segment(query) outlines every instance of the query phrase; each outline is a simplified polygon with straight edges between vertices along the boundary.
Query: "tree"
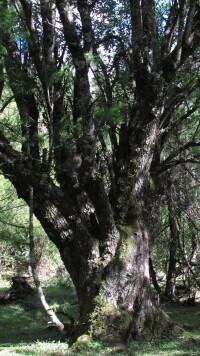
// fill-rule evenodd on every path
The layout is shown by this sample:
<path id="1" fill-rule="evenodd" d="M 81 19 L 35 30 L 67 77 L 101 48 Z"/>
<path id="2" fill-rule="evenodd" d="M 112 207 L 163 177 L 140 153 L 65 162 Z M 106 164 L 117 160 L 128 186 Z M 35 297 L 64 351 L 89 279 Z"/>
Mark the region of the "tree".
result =
<path id="1" fill-rule="evenodd" d="M 14 189 L 9 182 L 10 181 L 4 179 L 1 174 L 0 181 L 0 189 L 1 193 L 0 204 L 0 238 L 1 242 L 0 259 L 0 273 L 1 277 L 11 276 L 11 269 L 15 269 L 15 275 L 27 270 L 28 264 L 27 238 L 27 234 L 26 213 L 25 209 L 26 205 L 23 201 L 17 201 L 17 197 Z"/>
<path id="2" fill-rule="evenodd" d="M 80 307 L 79 334 L 89 332 L 95 337 L 108 341 L 126 340 L 131 332 L 134 337 L 144 332 L 150 325 L 153 330 L 158 324 L 159 311 L 152 305 L 149 289 L 149 217 L 148 200 L 151 190 L 151 181 L 158 182 L 164 172 L 184 159 L 181 155 L 187 150 L 191 150 L 190 161 L 198 160 L 196 133 L 199 127 L 196 121 L 192 124 L 193 136 L 187 144 L 181 136 L 180 144 L 164 158 L 163 151 L 174 131 L 180 125 L 184 126 L 199 106 L 198 100 L 194 99 L 191 106 L 187 107 L 187 98 L 191 95 L 195 98 L 199 87 L 198 70 L 200 15 L 199 2 L 194 0 L 186 1 L 124 1 L 121 5 L 120 1 L 59 0 L 54 1 L 2 0 L 1 5 L 1 52 L 2 74 L 8 82 L 16 103 L 20 120 L 21 144 L 16 144 L 3 125 L 0 134 L 0 159 L 2 172 L 14 185 L 19 196 L 29 204 L 29 185 L 34 188 L 34 212 L 49 237 L 57 247 L 76 288 Z M 4 110 L 8 101 L 4 101 Z"/>
<path id="3" fill-rule="evenodd" d="M 152 280 L 155 288 L 159 295 L 165 298 L 170 299 L 175 301 L 181 298 L 181 293 L 177 290 L 182 288 L 187 294 L 185 297 L 194 295 L 199 285 L 195 270 L 198 269 L 198 262 L 197 257 L 199 249 L 199 229 L 198 214 L 199 200 L 198 195 L 199 187 L 197 171 L 192 163 L 184 163 L 170 169 L 167 173 L 162 183 L 162 195 L 154 194 L 154 199 L 157 200 L 153 205 L 151 216 L 151 236 L 155 236 L 154 241 L 151 241 L 152 247 L 152 256 L 154 264 L 159 271 L 166 272 L 166 280 L 165 293 L 159 286 L 156 279 L 156 273 L 151 261 Z M 175 283 L 178 276 L 179 287 Z M 183 284 L 180 286 L 180 281 Z"/>
<path id="4" fill-rule="evenodd" d="M 13 277 L 18 276 L 23 276 L 29 274 L 30 268 L 30 259 L 29 252 L 30 248 L 28 234 L 29 236 L 29 217 L 27 203 L 26 205 L 22 199 L 17 199 L 16 189 L 10 184 L 10 182 L 1 175 L 0 178 L 0 190 L 1 194 L 0 201 L 0 239 L 1 243 L 0 254 L 0 277 L 9 280 Z M 59 260 L 59 254 L 56 248 L 47 237 L 38 220 L 34 218 L 34 230 L 35 252 L 36 266 L 41 272 L 47 274 L 55 271 L 55 274 L 62 270 L 63 263 Z M 44 264 L 45 266 L 45 272 L 44 269 Z"/>

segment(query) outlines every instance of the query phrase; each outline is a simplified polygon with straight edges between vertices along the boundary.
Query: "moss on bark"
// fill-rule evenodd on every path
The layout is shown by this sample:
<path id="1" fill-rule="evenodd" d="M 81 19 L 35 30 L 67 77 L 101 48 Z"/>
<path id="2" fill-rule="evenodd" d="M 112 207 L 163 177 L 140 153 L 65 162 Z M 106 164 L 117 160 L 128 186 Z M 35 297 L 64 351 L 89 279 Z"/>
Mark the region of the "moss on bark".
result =
<path id="1" fill-rule="evenodd" d="M 74 352 L 85 352 L 89 351 L 91 345 L 92 339 L 89 335 L 85 334 L 84 334 L 80 336 L 79 336 L 76 341 L 71 347 L 71 351 Z"/>
<path id="2" fill-rule="evenodd" d="M 102 297 L 99 296 L 95 298 L 96 307 L 90 317 L 90 333 L 93 337 L 109 343 L 114 343 L 114 344 L 126 341 L 131 329 L 132 323 L 132 317 L 127 311 L 110 303 L 105 303 Z"/>
<path id="3" fill-rule="evenodd" d="M 161 310 L 157 309 L 151 309 L 153 310 L 148 312 L 140 334 L 137 338 L 144 340 L 150 340 L 154 336 L 162 334 L 171 324 L 171 322 L 169 316 Z"/>
<path id="4" fill-rule="evenodd" d="M 129 250 L 131 250 L 133 246 L 134 242 L 134 234 L 133 227 L 131 226 L 126 226 L 120 225 L 119 227 L 118 225 L 119 236 L 118 247 L 117 252 L 112 261 L 112 264 L 115 269 L 121 270 L 123 269 L 125 264 L 126 264 L 126 258 Z"/>

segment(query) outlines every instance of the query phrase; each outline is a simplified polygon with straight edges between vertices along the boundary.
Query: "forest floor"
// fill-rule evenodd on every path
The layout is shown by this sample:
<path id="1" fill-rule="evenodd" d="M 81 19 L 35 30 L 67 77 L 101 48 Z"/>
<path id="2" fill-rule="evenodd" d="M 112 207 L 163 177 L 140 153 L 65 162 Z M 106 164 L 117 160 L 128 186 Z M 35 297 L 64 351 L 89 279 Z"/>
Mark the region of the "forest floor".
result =
<path id="1" fill-rule="evenodd" d="M 113 349 L 97 342 L 93 342 L 84 350 L 75 352 L 69 348 L 66 340 L 62 340 L 59 333 L 53 327 L 48 324 L 48 319 L 41 309 L 36 296 L 29 296 L 27 299 L 19 303 L 0 304 L 0 356 L 33 355 L 43 356 L 50 355 L 54 356 L 75 355 L 91 355 L 95 356 L 120 354 Z M 169 330 L 167 334 L 155 338 L 148 342 L 131 342 L 126 351 L 119 355 L 150 356 L 167 355 L 171 356 L 176 355 L 187 356 L 200 355 L 200 304 L 193 306 L 187 306 L 172 304 L 165 304 L 162 307 L 169 315 L 172 320 L 179 328 Z M 76 321 L 78 316 L 77 304 L 73 302 L 76 300 L 73 288 L 69 282 L 66 289 L 66 284 L 52 284 L 45 287 L 45 293 L 48 301 L 53 308 L 58 311 L 64 311 L 70 314 Z M 7 283 L 0 281 L 0 293 L 8 290 L 9 286 Z M 63 322 L 68 323 L 66 316 L 57 314 Z"/>

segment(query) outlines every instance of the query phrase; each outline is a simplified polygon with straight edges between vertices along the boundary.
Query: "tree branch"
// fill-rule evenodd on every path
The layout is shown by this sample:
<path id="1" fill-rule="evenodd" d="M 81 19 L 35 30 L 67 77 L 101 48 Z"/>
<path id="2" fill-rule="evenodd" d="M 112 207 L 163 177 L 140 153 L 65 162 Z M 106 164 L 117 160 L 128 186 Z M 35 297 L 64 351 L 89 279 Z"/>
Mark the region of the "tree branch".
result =
<path id="1" fill-rule="evenodd" d="M 27 229 L 28 227 L 27 225 L 27 227 L 23 225 L 20 225 L 16 224 L 3 220 L 0 218 L 0 222 L 7 225 L 17 228 L 23 229 Z"/>
<path id="2" fill-rule="evenodd" d="M 1 115 L 6 108 L 12 101 L 14 98 L 14 96 L 9 97 L 6 101 L 5 101 L 0 109 L 0 113 Z"/>
<path id="3" fill-rule="evenodd" d="M 200 158 L 200 154 L 197 154 L 190 157 L 172 161 L 165 165 L 163 165 L 161 164 L 158 168 L 156 173 L 159 174 L 160 174 L 180 164 L 187 163 L 191 163 L 198 164 L 200 163 L 199 158 Z"/>
<path id="4" fill-rule="evenodd" d="M 92 52 L 93 50 L 93 46 L 94 34 L 93 34 L 91 18 L 90 13 L 90 5 L 89 5 L 87 0 L 77 0 L 78 9 L 81 17 L 82 27 L 84 42 L 84 51 L 87 52 Z"/>
<path id="5" fill-rule="evenodd" d="M 162 163 L 162 165 L 165 165 L 169 163 L 181 153 L 187 150 L 192 147 L 199 147 L 200 145 L 200 141 L 199 143 L 197 142 L 192 141 L 190 142 L 189 142 L 180 147 L 175 151 L 168 156 Z"/>
<path id="6" fill-rule="evenodd" d="M 45 72 L 44 63 L 40 46 L 38 34 L 35 28 L 33 20 L 32 11 L 32 3 L 28 0 L 20 0 L 21 3 L 23 8 L 25 17 L 24 24 L 25 26 L 28 30 L 30 34 L 30 40 L 28 41 L 31 55 L 34 61 L 39 77 L 44 89 L 46 90 L 46 78 L 44 75 Z"/>

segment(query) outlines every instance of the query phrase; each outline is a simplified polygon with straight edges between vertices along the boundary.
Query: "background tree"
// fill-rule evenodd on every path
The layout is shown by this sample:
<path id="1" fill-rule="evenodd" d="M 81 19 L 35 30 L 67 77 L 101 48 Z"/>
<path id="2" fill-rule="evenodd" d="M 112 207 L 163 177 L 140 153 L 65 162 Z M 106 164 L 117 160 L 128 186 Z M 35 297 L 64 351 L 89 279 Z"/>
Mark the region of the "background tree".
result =
<path id="1" fill-rule="evenodd" d="M 174 167 L 168 171 L 162 188 L 163 194 L 160 196 L 155 194 L 155 200 L 151 215 L 151 235 L 156 237 L 152 242 L 152 257 L 154 266 L 152 266 L 152 276 L 154 285 L 158 293 L 168 299 L 176 301 L 182 298 L 184 293 L 186 293 L 185 298 L 194 296 L 199 287 L 198 277 L 195 271 L 199 268 L 198 258 L 199 248 L 199 223 L 198 219 L 199 203 L 198 195 L 199 185 L 197 177 L 197 173 L 193 164 L 189 163 L 183 163 Z M 166 274 L 165 292 L 156 282 L 156 276 L 155 265 L 157 271 Z M 181 288 L 183 293 L 178 293 Z M 163 277 L 162 286 L 164 281 Z"/>
<path id="2" fill-rule="evenodd" d="M 0 256 L 0 278 L 7 280 L 11 280 L 12 277 L 21 276 L 29 276 L 30 272 L 29 242 L 29 238 L 28 234 L 29 226 L 28 210 L 27 206 L 22 199 L 18 199 L 14 188 L 7 179 L 5 179 L 1 174 L 0 179 L 0 189 L 1 193 L 0 206 L 0 239 L 1 243 Z M 45 282 L 47 278 L 51 280 L 54 276 L 57 277 L 62 275 L 63 265 L 56 248 L 47 237 L 40 224 L 37 219 L 34 218 L 34 232 L 36 265 L 38 269 L 40 278 Z M 68 275 L 63 273 L 63 279 Z"/>
<path id="3" fill-rule="evenodd" d="M 180 130 L 178 145 L 167 152 L 167 157 L 163 157 L 163 152 L 177 126 L 185 127 L 199 106 L 197 96 L 199 85 L 198 73 L 199 19 L 199 1 L 187 1 L 161 2 L 132 0 L 121 3 L 117 1 L 62 0 L 50 1 L 43 0 L 32 2 L 28 0 L 13 1 L 1 0 L 1 54 L 5 78 L 8 82 L 15 99 L 19 114 L 21 144 L 17 146 L 3 128 L 0 134 L 0 159 L 2 172 L 14 185 L 19 196 L 29 203 L 29 185 L 34 188 L 34 212 L 49 237 L 57 247 L 76 288 L 80 307 L 80 321 L 78 333 L 90 332 L 93 336 L 108 341 L 126 340 L 131 332 L 135 336 L 146 331 L 151 318 L 151 330 L 159 324 L 153 321 L 159 313 L 152 304 L 149 291 L 149 212 L 150 180 L 159 181 L 164 173 L 178 163 L 186 150 L 191 150 L 190 162 L 199 159 L 197 135 L 199 126 L 197 121 L 192 126 L 192 138 L 187 143 Z M 194 99 L 188 107 L 187 100 L 191 95 Z"/>

